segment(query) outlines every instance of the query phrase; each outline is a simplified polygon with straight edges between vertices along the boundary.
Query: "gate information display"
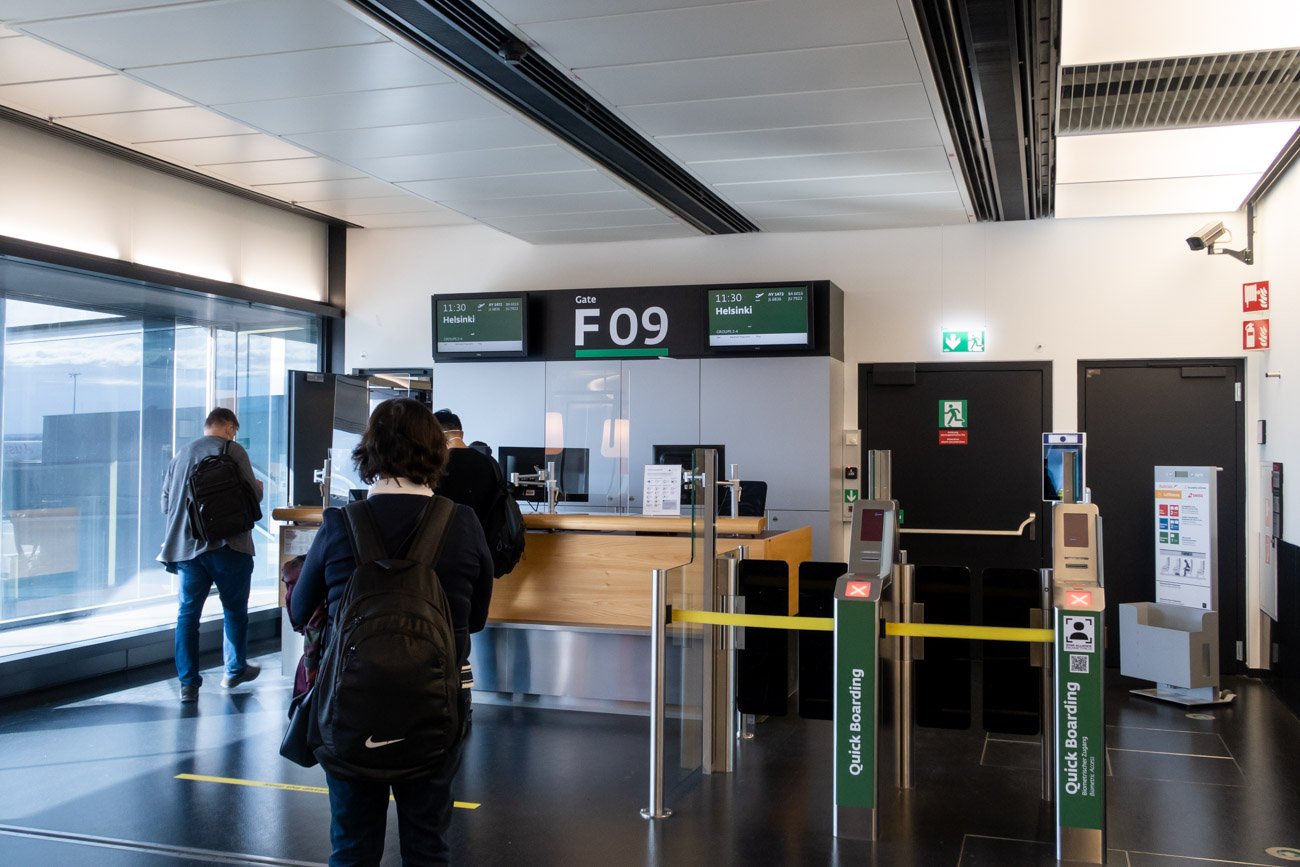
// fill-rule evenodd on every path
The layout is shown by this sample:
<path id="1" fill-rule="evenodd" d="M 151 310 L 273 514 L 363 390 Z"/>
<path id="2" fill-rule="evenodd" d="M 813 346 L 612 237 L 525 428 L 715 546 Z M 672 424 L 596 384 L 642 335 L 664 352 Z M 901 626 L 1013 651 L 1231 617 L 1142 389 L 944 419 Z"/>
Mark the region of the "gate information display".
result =
<path id="1" fill-rule="evenodd" d="M 707 294 L 708 346 L 719 348 L 771 347 L 778 346 L 805 347 L 810 344 L 810 292 L 805 288 L 772 288 L 768 289 L 710 289 Z"/>
<path id="2" fill-rule="evenodd" d="M 435 352 L 440 353 L 488 354 L 507 353 L 523 353 L 525 349 L 525 299 L 520 296 L 493 298 L 460 298 L 452 297 L 435 297 L 434 323 L 435 335 Z"/>

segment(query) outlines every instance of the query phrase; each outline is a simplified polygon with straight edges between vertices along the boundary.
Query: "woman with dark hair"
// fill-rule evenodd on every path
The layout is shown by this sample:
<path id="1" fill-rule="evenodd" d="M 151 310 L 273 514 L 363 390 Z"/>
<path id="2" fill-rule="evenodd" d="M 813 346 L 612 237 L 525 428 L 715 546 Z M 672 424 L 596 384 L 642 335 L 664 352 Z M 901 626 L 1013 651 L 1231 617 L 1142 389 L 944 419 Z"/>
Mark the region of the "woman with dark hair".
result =
<path id="1" fill-rule="evenodd" d="M 326 772 L 331 806 L 331 865 L 378 865 L 382 856 L 390 790 L 396 803 L 403 865 L 449 864 L 448 830 L 453 808 L 451 785 L 460 764 L 459 745 L 431 778 L 388 783 L 343 779 Z M 433 496 L 433 490 L 448 463 L 444 433 L 429 409 L 413 398 L 395 398 L 377 405 L 353 457 L 360 475 L 370 487 L 365 503 L 381 532 L 386 550 L 394 557 L 402 557 Z M 467 665 L 471 634 L 484 628 L 492 589 L 492 560 L 477 517 L 468 507 L 457 505 L 447 529 L 441 554 L 434 567 L 449 604 L 460 664 Z M 356 566 L 348 531 L 341 509 L 326 509 L 290 600 L 290 620 L 296 625 L 305 624 L 323 599 L 329 614 L 321 644 L 327 646 L 343 593 Z M 463 710 L 468 712 L 469 689 L 462 691 Z"/>

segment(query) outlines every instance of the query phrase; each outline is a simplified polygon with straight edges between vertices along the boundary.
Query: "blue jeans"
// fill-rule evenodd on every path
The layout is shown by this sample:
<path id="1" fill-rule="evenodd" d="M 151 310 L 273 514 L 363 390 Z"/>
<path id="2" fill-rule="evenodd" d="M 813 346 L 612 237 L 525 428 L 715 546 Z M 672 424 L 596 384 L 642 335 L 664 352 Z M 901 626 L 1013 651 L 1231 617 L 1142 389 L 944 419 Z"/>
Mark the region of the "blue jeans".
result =
<path id="1" fill-rule="evenodd" d="M 226 674 L 237 675 L 246 668 L 248 605 L 253 567 L 253 556 L 224 547 L 205 552 L 190 560 L 179 562 L 177 568 L 181 579 L 179 607 L 175 637 L 175 660 L 181 684 L 199 686 L 203 682 L 199 670 L 199 625 L 203 607 L 213 584 L 217 587 L 224 612 L 224 657 Z"/>
<path id="2" fill-rule="evenodd" d="M 326 773 L 331 808 L 331 842 L 334 850 L 329 860 L 330 867 L 375 867 L 380 864 L 384 848 L 390 787 L 397 807 L 400 848 L 404 867 L 450 864 L 450 849 L 447 837 L 453 810 L 452 783 L 461 762 L 462 741 L 450 754 L 437 775 L 427 779 L 391 783 L 343 780 Z"/>

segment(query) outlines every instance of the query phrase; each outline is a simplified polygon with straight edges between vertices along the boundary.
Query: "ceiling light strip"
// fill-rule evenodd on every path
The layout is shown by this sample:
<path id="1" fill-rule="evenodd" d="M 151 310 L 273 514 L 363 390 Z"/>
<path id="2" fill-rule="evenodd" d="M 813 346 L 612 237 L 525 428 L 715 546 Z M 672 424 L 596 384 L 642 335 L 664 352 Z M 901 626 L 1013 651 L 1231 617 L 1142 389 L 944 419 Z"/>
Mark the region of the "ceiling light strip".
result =
<path id="1" fill-rule="evenodd" d="M 707 234 L 756 233 L 760 228 L 660 150 L 556 68 L 534 54 L 512 32 L 467 0 L 351 0 L 352 4 L 399 33 L 449 67 L 556 136 L 688 224 Z"/>

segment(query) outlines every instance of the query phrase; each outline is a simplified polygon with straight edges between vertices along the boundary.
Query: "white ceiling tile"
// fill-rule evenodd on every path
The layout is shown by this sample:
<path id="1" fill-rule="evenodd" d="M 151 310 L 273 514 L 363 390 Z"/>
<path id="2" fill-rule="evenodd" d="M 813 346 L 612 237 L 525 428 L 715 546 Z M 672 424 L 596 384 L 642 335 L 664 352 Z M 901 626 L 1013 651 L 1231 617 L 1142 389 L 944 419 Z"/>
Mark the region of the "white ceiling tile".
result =
<path id="1" fill-rule="evenodd" d="M 366 172 L 393 182 L 400 182 L 446 178 L 481 177 L 588 170 L 591 164 L 557 145 L 542 145 L 532 147 L 485 149 L 461 152 L 393 157 L 354 161 L 355 165 Z"/>
<path id="2" fill-rule="evenodd" d="M 312 156 L 309 152 L 272 136 L 256 133 L 137 144 L 138 150 L 163 159 L 187 165 L 197 165 L 287 159 Z"/>
<path id="3" fill-rule="evenodd" d="M 408 182 L 399 186 L 432 200 L 444 203 L 454 200 L 482 198 L 506 198 L 592 192 L 618 189 L 618 184 L 606 175 L 595 170 L 586 170 L 500 177 L 462 178 Z"/>
<path id="4" fill-rule="evenodd" d="M 678 238 L 697 237 L 701 234 L 694 229 L 684 224 L 675 224 L 660 226 L 630 227 L 583 229 L 533 232 L 529 233 L 511 233 L 522 240 L 535 244 L 597 243 L 606 242 L 637 241 Z"/>
<path id="5" fill-rule="evenodd" d="M 913 50 L 906 41 L 719 57 L 640 65 L 582 69 L 577 74 L 580 80 L 611 105 L 624 106 L 785 93 L 801 93 L 863 87 L 911 84 L 921 82 Z"/>
<path id="6" fill-rule="evenodd" d="M 358 92 L 449 83 L 451 79 L 430 62 L 417 56 L 402 46 L 391 42 L 384 42 L 248 57 L 240 57 L 129 70 L 131 74 L 205 105 L 220 105 Z"/>
<path id="7" fill-rule="evenodd" d="M 441 203 L 458 211 L 486 219 L 519 216 L 580 213 L 643 209 L 648 206 L 648 200 L 629 190 L 612 190 L 603 192 L 488 199 L 446 199 Z"/>
<path id="8" fill-rule="evenodd" d="M 947 192 L 905 195 L 823 198 L 745 203 L 744 214 L 752 219 L 764 221 L 785 218 L 871 214 L 895 218 L 906 218 L 931 213 L 958 211 L 965 212 L 960 195 L 955 191 Z"/>
<path id="9" fill-rule="evenodd" d="M 517 25 L 545 21 L 552 21 L 636 12 L 710 5 L 736 0 L 617 0 L 617 4 L 609 0 L 548 0 L 542 3 L 532 0 L 485 0 L 480 5 L 496 10 L 506 20 Z"/>
<path id="10" fill-rule="evenodd" d="M 305 201 L 298 203 L 305 207 L 337 216 L 347 218 L 415 212 L 429 213 L 437 211 L 445 211 L 449 214 L 456 214 L 413 194 L 399 194 L 380 197 L 333 200 Z"/>
<path id="11" fill-rule="evenodd" d="M 0 46 L 0 84 L 11 84 L 106 75 L 110 70 L 45 44 L 35 39 L 15 35 Z"/>
<path id="12" fill-rule="evenodd" d="M 719 159 L 742 159 L 817 154 L 845 153 L 907 148 L 942 147 L 934 120 L 928 117 L 918 120 L 815 126 L 700 135 L 656 137 L 656 142 L 680 159 L 689 162 Z"/>
<path id="13" fill-rule="evenodd" d="M 334 199 L 359 198 L 372 198 L 393 195 L 394 191 L 390 185 L 371 178 L 316 181 L 296 183 L 261 185 L 256 187 L 257 191 L 286 201 L 301 202 Z"/>
<path id="14" fill-rule="evenodd" d="M 733 3 L 533 24 L 522 28 L 541 48 L 573 69 L 845 45 L 906 40 L 906 32 L 896 4 L 845 0 L 802 0 L 798 2 Z"/>
<path id="15" fill-rule="evenodd" d="M 294 51 L 384 41 L 384 37 L 365 22 L 332 4 L 318 0 L 235 0 L 219 3 L 186 3 L 119 14 L 52 20 L 25 26 L 26 32 L 119 69 Z"/>
<path id="16" fill-rule="evenodd" d="M 248 186 L 332 180 L 361 177 L 363 173 L 355 169 L 318 157 L 205 165 L 200 167 L 206 171 L 229 179 L 239 184 Z"/>
<path id="17" fill-rule="evenodd" d="M 444 209 L 432 212 L 411 212 L 367 215 L 349 220 L 367 228 L 388 228 L 429 227 L 472 224 L 474 221 L 467 217 Z"/>
<path id="18" fill-rule="evenodd" d="M 220 111 L 256 127 L 284 135 L 350 129 L 446 122 L 504 115 L 503 110 L 458 82 L 423 86 L 326 95 L 294 99 L 260 101 L 216 106 Z"/>
<path id="19" fill-rule="evenodd" d="M 711 184 L 733 184 L 758 181 L 783 181 L 799 179 L 819 179 L 856 178 L 865 176 L 902 175 L 918 173 L 940 173 L 950 170 L 946 154 L 942 148 L 918 148 L 853 154 L 835 154 L 699 162 L 688 164 L 693 174 Z"/>
<path id="20" fill-rule="evenodd" d="M 1292 48 L 1300 44 L 1300 5 L 1293 0 L 1251 0 L 1247 3 L 1225 6 L 1218 0 L 1144 0 L 1139 4 L 1128 0 L 1064 0 L 1061 18 L 1061 64 L 1069 65 Z"/>
<path id="21" fill-rule="evenodd" d="M 545 231 L 588 228 L 647 226 L 677 224 L 676 220 L 665 212 L 650 208 L 635 210 L 611 211 L 564 214 L 551 214 L 511 217 L 497 217 L 483 220 L 489 224 L 509 233 Z"/>
<path id="22" fill-rule="evenodd" d="M 631 122 L 652 135 L 681 135 L 763 130 L 776 126 L 796 127 L 904 120 L 924 120 L 933 125 L 932 113 L 922 84 L 899 85 L 715 99 L 645 105 L 625 105 L 621 111 Z"/>
<path id="23" fill-rule="evenodd" d="M 1259 173 L 1237 175 L 1182 178 L 1166 178 L 1098 183 L 1057 184 L 1055 192 L 1055 217 L 1060 218 L 1123 216 L 1183 213 L 1199 213 L 1237 210 L 1259 178 Z"/>
<path id="24" fill-rule="evenodd" d="M 760 226 L 764 231 L 775 232 L 840 231 L 964 224 L 968 222 L 964 210 L 951 211 L 923 212 L 907 216 L 879 214 L 854 214 L 789 218 L 785 219 L 769 219 L 760 221 Z"/>
<path id="25" fill-rule="evenodd" d="M 0 20 L 15 21 L 63 17 L 113 11 L 127 5 L 133 8 L 173 4 L 176 0 L 133 0 L 128 4 L 120 0 L 0 0 Z"/>
<path id="26" fill-rule="evenodd" d="M 1057 141 L 1057 184 L 1066 183 L 1207 175 L 1223 175 L 1254 172 L 1259 175 L 1272 163 L 1298 128 L 1295 121 L 1238 125 L 1116 133 L 1081 136 L 1060 136 Z"/>
<path id="27" fill-rule="evenodd" d="M 715 190 L 732 202 L 739 203 L 827 197 L 876 196 L 953 191 L 956 185 L 950 171 L 932 173 L 822 179 L 807 179 L 718 185 Z"/>
<path id="28" fill-rule="evenodd" d="M 313 150 L 347 162 L 370 158 L 462 151 L 485 147 L 512 147 L 552 143 L 550 137 L 513 117 L 503 116 L 457 122 L 360 129 L 351 129 L 295 135 L 291 139 Z"/>
<path id="29" fill-rule="evenodd" d="M 104 75 L 98 77 L 69 79 L 0 86 L 0 103 L 35 107 L 38 116 L 61 118 L 123 112 L 138 112 L 186 107 L 187 103 L 172 96 L 118 75 Z"/>
<path id="30" fill-rule="evenodd" d="M 73 117 L 61 122 L 66 126 L 117 142 L 132 143 L 213 136 L 226 136 L 250 133 L 248 128 L 201 108 L 187 107 L 151 111 L 131 112 Z"/>

